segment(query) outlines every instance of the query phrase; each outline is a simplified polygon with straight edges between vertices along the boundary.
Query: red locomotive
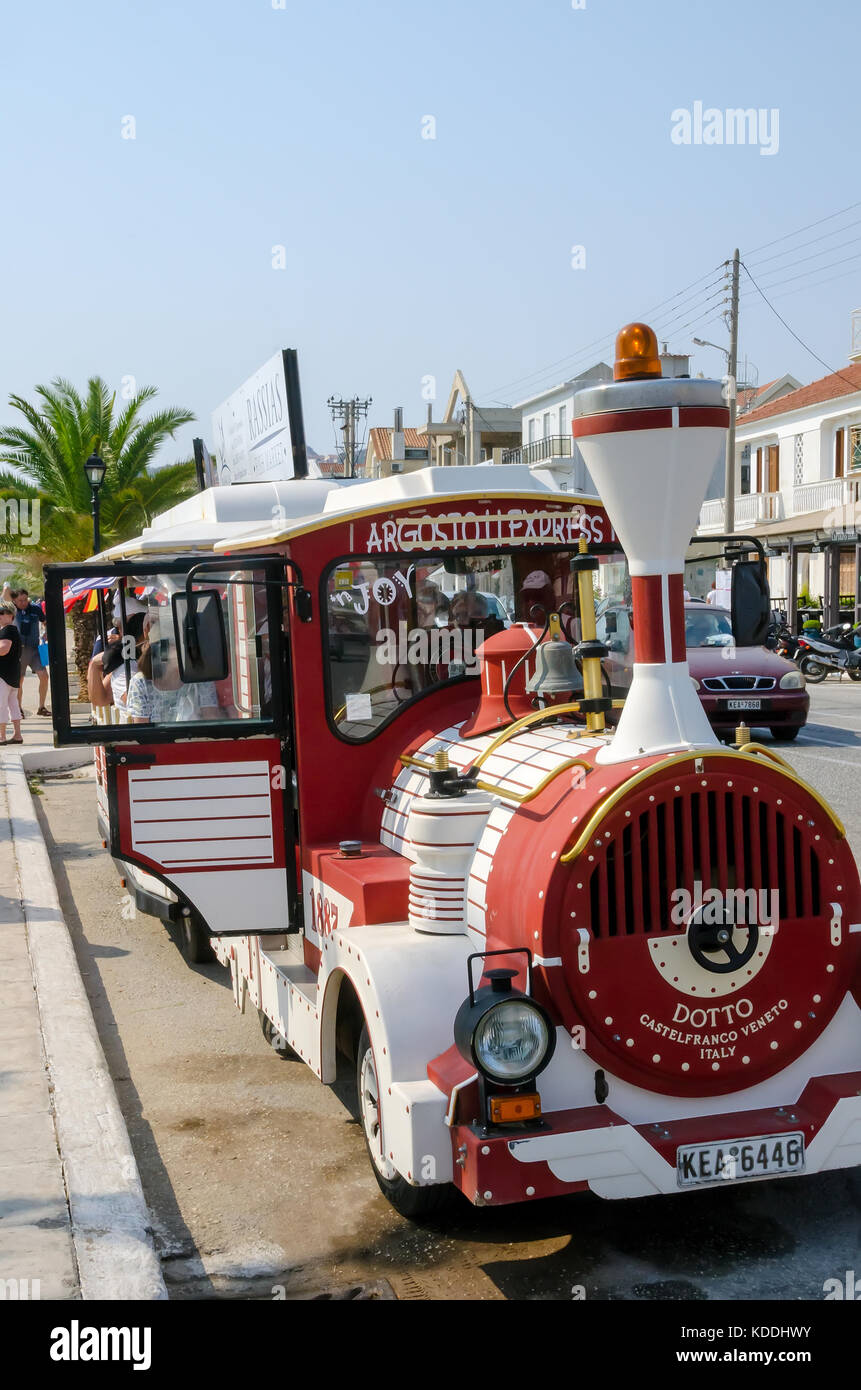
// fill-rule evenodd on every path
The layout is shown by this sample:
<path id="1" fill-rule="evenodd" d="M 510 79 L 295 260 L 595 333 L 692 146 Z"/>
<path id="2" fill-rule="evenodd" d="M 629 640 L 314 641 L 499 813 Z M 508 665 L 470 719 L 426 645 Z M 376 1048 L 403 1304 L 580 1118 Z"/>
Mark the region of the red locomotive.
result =
<path id="1" fill-rule="evenodd" d="M 685 664 L 682 563 L 709 476 L 724 447 L 728 413 L 720 382 L 661 378 L 652 331 L 634 324 L 620 335 L 615 381 L 578 394 L 573 431 L 603 502 L 566 493 L 548 472 L 506 466 L 430 469 L 376 482 L 295 480 L 210 490 L 159 519 L 138 538 L 81 566 L 47 568 L 48 614 L 58 637 L 64 580 L 115 589 L 123 632 L 132 593 L 147 615 L 116 722 L 74 723 L 65 672 L 51 666 L 58 742 L 95 743 L 103 835 L 148 910 L 179 919 L 192 957 L 212 951 L 230 971 L 237 1005 L 257 1008 L 269 1039 L 302 1059 L 325 1084 L 354 1066 L 368 1151 L 381 1189 L 407 1215 L 430 1210 L 455 1185 L 476 1205 L 524 1201 L 590 1188 L 604 1197 L 626 1197 L 854 1165 L 861 1160 L 861 896 L 855 863 L 838 817 L 772 750 L 744 740 L 725 748 L 712 734 Z M 595 612 L 631 604 L 637 658 L 622 709 L 602 672 Z M 747 572 L 739 577 L 736 621 L 745 624 Z"/>

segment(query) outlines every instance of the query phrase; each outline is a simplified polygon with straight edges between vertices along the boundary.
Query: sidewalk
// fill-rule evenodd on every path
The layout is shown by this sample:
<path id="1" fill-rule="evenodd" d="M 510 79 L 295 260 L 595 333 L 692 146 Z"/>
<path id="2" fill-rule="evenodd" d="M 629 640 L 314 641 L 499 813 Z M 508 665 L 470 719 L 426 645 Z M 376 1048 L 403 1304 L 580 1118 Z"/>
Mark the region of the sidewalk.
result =
<path id="1" fill-rule="evenodd" d="M 11 829 L 4 768 L 0 778 L 0 1280 L 16 1280 L 15 1293 L 31 1297 L 66 1299 L 80 1296 L 48 1071 L 45 1058 Z"/>
<path id="2" fill-rule="evenodd" d="M 0 747 L 0 1297 L 147 1299 L 166 1297 L 136 1163 L 93 1019 L 57 894 L 46 849 L 25 776 L 30 769 L 82 766 L 92 759 L 91 748 L 54 750 L 51 720 L 31 717 L 23 723 L 24 746 Z"/>

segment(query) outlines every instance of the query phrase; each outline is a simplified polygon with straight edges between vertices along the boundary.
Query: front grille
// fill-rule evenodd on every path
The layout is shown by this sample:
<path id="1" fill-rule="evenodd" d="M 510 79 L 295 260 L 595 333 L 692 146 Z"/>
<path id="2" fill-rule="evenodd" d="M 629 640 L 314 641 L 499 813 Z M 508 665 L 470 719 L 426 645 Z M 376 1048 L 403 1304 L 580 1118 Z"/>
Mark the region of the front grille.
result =
<path id="1" fill-rule="evenodd" d="M 704 678 L 701 683 L 703 687 L 711 691 L 720 691 L 754 690 L 761 691 L 770 690 L 775 687 L 776 681 L 774 677 L 737 675 L 739 676 L 732 676 Z"/>
<path id="2" fill-rule="evenodd" d="M 797 812 L 739 791 L 722 789 L 667 795 L 635 814 L 614 832 L 604 832 L 592 841 L 593 861 L 588 886 L 591 931 L 596 939 L 646 933 L 679 932 L 680 926 L 671 920 L 672 892 L 685 887 L 696 902 L 696 883 L 704 889 L 776 891 L 780 921 L 819 916 L 821 905 L 820 863 L 808 822 L 797 820 Z"/>

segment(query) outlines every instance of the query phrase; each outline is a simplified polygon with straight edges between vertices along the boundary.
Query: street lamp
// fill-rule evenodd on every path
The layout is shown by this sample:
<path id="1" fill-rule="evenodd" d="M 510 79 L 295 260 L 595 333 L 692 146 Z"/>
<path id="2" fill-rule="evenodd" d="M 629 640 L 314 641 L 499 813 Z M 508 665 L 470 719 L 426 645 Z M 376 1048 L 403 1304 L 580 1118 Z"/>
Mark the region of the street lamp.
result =
<path id="1" fill-rule="evenodd" d="M 100 545 L 99 514 L 99 492 L 103 482 L 106 471 L 106 464 L 94 451 L 84 464 L 84 470 L 88 480 L 92 495 L 93 539 L 93 554 L 99 553 Z"/>
<path id="2" fill-rule="evenodd" d="M 737 370 L 737 339 L 733 333 L 731 349 L 696 337 L 691 338 L 694 344 L 713 348 L 725 354 L 727 366 L 724 380 L 729 391 L 728 401 L 729 407 L 729 425 L 726 444 L 724 491 L 724 523 L 727 532 L 731 534 L 735 526 L 735 469 L 736 465 L 735 452 L 737 402 L 735 375 Z"/>
<path id="3" fill-rule="evenodd" d="M 699 346 L 708 346 L 716 349 L 724 353 L 729 361 L 730 355 L 730 350 L 720 345 L 715 344 L 707 340 L 703 340 L 694 336 L 692 339 L 693 343 Z"/>

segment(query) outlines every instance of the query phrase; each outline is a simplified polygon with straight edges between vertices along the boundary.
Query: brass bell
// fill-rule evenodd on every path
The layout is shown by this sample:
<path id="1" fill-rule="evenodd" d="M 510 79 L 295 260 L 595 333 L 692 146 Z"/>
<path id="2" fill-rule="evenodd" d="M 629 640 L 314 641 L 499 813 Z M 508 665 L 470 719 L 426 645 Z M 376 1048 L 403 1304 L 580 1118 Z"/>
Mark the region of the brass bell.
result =
<path id="1" fill-rule="evenodd" d="M 535 650 L 535 672 L 526 685 L 530 693 L 546 695 L 573 691 L 582 689 L 582 677 L 576 666 L 573 647 L 560 635 L 542 643 Z"/>

